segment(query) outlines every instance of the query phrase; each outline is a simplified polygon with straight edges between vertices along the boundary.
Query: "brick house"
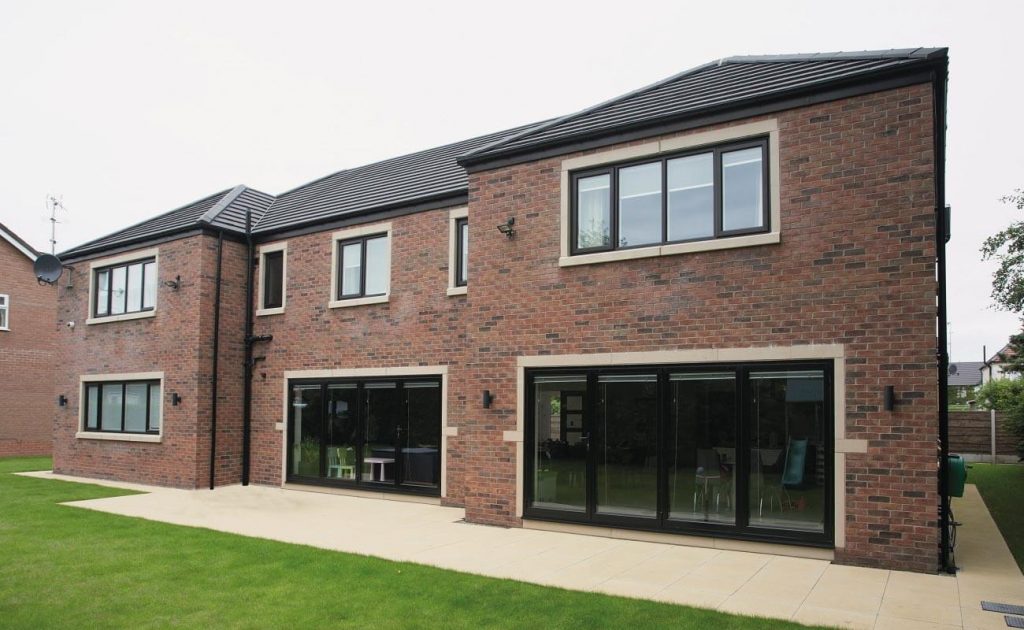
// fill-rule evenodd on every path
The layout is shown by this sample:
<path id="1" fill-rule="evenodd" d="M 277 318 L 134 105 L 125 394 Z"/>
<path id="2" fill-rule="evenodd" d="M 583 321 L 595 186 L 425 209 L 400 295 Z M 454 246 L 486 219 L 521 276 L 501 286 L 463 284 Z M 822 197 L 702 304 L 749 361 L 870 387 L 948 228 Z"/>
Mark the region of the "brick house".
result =
<path id="1" fill-rule="evenodd" d="M 942 477 L 936 478 L 936 442 L 945 440 L 945 330 L 935 322 L 943 322 L 945 49 L 732 58 L 709 64 L 574 114 L 328 175 L 275 197 L 239 186 L 63 254 L 74 268 L 75 290 L 61 293 L 59 318 L 86 324 L 62 333 L 58 387 L 72 402 L 57 412 L 55 471 L 192 488 L 243 482 L 400 497 L 464 506 L 469 522 L 560 529 L 832 558 L 843 563 L 934 571 L 940 563 Z"/>
<path id="2" fill-rule="evenodd" d="M 54 394 L 54 316 L 57 301 L 55 287 L 38 284 L 32 267 L 39 253 L 4 225 L 0 224 L 0 305 L 0 457 L 16 455 L 47 455 L 51 453 L 53 437 L 53 409 L 57 403 Z"/>

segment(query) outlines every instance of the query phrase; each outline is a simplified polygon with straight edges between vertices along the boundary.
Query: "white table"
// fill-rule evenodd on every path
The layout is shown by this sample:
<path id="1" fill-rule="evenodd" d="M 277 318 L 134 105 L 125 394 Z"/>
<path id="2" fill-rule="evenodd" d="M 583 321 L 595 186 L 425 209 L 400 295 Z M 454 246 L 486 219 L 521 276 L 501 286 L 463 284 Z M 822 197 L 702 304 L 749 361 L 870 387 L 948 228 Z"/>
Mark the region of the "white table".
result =
<path id="1" fill-rule="evenodd" d="M 385 466 L 388 464 L 394 464 L 395 460 L 394 458 L 373 457 L 365 457 L 363 460 L 364 463 L 370 464 L 371 468 L 371 481 L 390 481 L 385 478 Z M 375 474 L 378 469 L 379 466 L 379 475 Z"/>

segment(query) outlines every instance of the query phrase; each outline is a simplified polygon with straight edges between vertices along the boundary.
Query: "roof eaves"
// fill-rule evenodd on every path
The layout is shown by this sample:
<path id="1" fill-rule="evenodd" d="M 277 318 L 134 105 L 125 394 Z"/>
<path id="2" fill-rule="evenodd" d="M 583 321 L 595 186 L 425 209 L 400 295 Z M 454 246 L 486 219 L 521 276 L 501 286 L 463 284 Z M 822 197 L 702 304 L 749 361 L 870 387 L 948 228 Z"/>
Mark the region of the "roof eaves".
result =
<path id="1" fill-rule="evenodd" d="M 0 224 L 0 235 L 14 247 L 33 261 L 41 254 L 12 231 L 2 224 Z"/>

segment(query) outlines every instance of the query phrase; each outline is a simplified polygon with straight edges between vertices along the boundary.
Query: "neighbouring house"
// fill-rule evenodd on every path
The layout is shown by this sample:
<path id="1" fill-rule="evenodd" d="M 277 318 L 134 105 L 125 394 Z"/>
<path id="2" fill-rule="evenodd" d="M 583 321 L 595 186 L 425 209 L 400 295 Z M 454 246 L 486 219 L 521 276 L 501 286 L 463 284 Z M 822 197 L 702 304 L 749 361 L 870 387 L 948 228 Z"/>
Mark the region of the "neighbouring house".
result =
<path id="1" fill-rule="evenodd" d="M 192 488 L 254 483 L 430 501 L 464 507 L 467 521 L 783 552 L 856 564 L 933 572 L 940 563 L 941 497 L 935 443 L 945 439 L 944 176 L 946 48 L 872 52 L 729 58 L 711 63 L 573 114 L 335 173 L 274 197 L 241 186 L 63 253 L 75 288 L 60 291 L 60 330 L 58 388 L 71 402 L 57 411 L 56 472 Z"/>
<path id="2" fill-rule="evenodd" d="M 1016 352 L 1009 343 L 1000 350 L 986 360 L 983 364 L 981 371 L 983 384 L 993 380 L 997 380 L 1006 378 L 1013 379 L 1020 377 L 1017 373 L 1004 371 L 1006 359 L 1016 356 Z"/>
<path id="3" fill-rule="evenodd" d="M 54 354 L 57 288 L 37 283 L 33 268 L 38 252 L 4 225 L 0 224 L 0 304 L 0 457 L 16 455 L 48 455 L 52 451 L 54 410 L 58 403 L 54 390 Z"/>
<path id="4" fill-rule="evenodd" d="M 977 389 L 982 383 L 982 369 L 986 366 L 986 362 L 950 362 L 948 370 L 948 377 L 949 405 L 966 406 L 973 401 Z"/>

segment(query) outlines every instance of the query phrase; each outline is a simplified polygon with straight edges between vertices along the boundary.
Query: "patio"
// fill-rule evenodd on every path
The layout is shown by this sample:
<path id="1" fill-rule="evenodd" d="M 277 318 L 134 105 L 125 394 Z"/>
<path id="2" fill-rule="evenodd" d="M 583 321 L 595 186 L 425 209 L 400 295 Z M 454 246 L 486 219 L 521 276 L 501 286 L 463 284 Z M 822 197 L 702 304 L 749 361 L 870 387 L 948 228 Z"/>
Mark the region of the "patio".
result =
<path id="1" fill-rule="evenodd" d="M 1024 605 L 1024 580 L 974 486 L 968 486 L 966 496 L 954 503 L 955 514 L 965 525 L 960 529 L 957 560 L 962 569 L 956 577 L 840 566 L 819 560 L 526 529 L 466 525 L 462 510 L 423 503 L 372 499 L 280 488 L 231 486 L 213 491 L 190 491 L 97 481 L 43 473 L 22 473 L 30 476 L 132 488 L 147 493 L 69 503 L 76 507 L 299 544 L 577 590 L 587 590 L 803 622 L 857 628 L 1005 628 L 1002 615 L 980 610 L 981 599 Z"/>

